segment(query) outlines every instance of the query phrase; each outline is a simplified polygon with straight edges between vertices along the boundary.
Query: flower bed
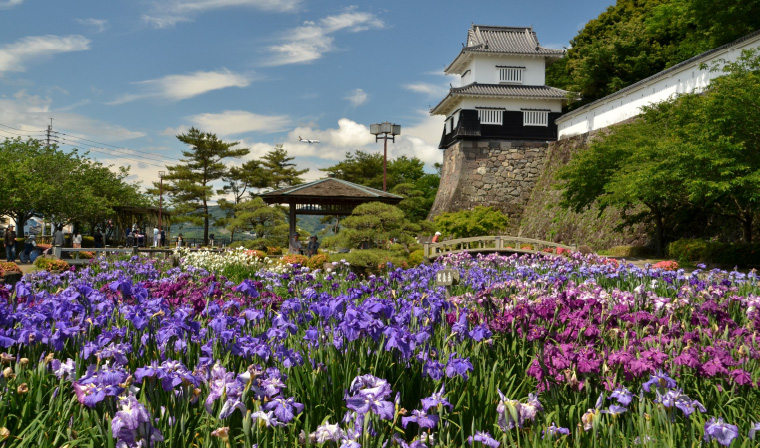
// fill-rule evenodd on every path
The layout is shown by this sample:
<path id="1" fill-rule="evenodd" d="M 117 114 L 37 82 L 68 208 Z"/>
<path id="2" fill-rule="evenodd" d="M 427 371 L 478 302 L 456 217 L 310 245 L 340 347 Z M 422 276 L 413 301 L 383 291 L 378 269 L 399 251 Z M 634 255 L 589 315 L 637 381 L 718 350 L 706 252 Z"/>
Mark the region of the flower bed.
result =
<path id="1" fill-rule="evenodd" d="M 339 265 L 327 272 L 263 263 L 249 278 L 232 282 L 212 268 L 194 266 L 185 255 L 182 267 L 167 269 L 154 260 L 105 261 L 56 276 L 43 271 L 0 293 L 0 359 L 3 371 L 0 381 L 0 438 L 35 446 L 71 445 L 268 447 L 312 445 L 331 447 L 432 446 L 698 446 L 705 441 L 712 445 L 750 446 L 759 425 L 760 342 L 755 332 L 760 325 L 760 288 L 755 274 L 637 268 L 590 255 L 501 257 L 494 255 L 473 259 L 463 253 L 432 265 L 390 270 L 384 275 L 362 279 Z M 434 286 L 437 271 L 445 267 L 458 270 L 460 279 L 448 300 L 443 286 Z M 217 260 L 225 270 L 234 264 Z"/>

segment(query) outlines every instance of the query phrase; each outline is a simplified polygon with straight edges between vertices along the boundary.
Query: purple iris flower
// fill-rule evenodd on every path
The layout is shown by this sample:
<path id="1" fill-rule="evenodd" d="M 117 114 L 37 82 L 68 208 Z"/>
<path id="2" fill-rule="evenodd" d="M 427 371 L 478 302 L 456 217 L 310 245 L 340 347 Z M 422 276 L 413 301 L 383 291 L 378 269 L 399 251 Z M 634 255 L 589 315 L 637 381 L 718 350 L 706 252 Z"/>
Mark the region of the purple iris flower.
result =
<path id="1" fill-rule="evenodd" d="M 395 407 L 392 402 L 377 397 L 371 394 L 360 391 L 359 393 L 346 399 L 346 403 L 348 408 L 360 414 L 365 414 L 371 411 L 373 413 L 386 420 L 392 420 L 394 415 Z"/>
<path id="2" fill-rule="evenodd" d="M 434 428 L 437 424 L 440 417 L 436 415 L 429 415 L 423 410 L 412 410 L 412 416 L 408 417 L 402 417 L 401 421 L 403 429 L 406 429 L 409 423 L 417 423 L 420 428 Z"/>
<path id="3" fill-rule="evenodd" d="M 704 439 L 705 441 L 709 442 L 713 440 L 724 446 L 729 446 L 734 439 L 738 437 L 738 427 L 724 422 L 722 418 L 718 418 L 717 421 L 714 417 L 705 423 L 704 432 L 705 430 Z"/>
<path id="4" fill-rule="evenodd" d="M 448 406 L 450 411 L 453 409 L 453 406 L 448 402 L 444 396 L 445 394 L 445 385 L 442 385 L 440 391 L 434 393 L 429 397 L 421 399 L 423 410 L 427 411 L 432 408 L 436 408 L 440 405 L 444 406 Z"/>
<path id="5" fill-rule="evenodd" d="M 543 432 L 542 439 L 543 439 L 547 436 L 552 439 L 555 435 L 569 435 L 571 431 L 567 428 L 561 427 L 557 427 L 553 421 L 551 426 L 547 427 Z"/>
<path id="6" fill-rule="evenodd" d="M 475 442 L 481 442 L 485 446 L 492 448 L 498 448 L 501 444 L 496 440 L 487 432 L 477 431 L 474 436 L 468 436 L 468 442 L 471 446 Z"/>
<path id="7" fill-rule="evenodd" d="M 490 338 L 492 335 L 492 333 L 485 324 L 481 324 L 476 327 L 471 331 L 470 330 L 469 335 L 474 341 L 478 342 L 482 340 Z"/>
<path id="8" fill-rule="evenodd" d="M 294 401 L 293 397 L 286 399 L 280 398 L 278 397 L 271 401 L 266 403 L 263 408 L 267 411 L 273 411 L 278 420 L 284 423 L 288 423 L 298 414 L 302 413 L 305 405 Z"/>
<path id="9" fill-rule="evenodd" d="M 436 381 L 438 381 L 442 379 L 444 375 L 444 365 L 438 361 L 432 360 L 427 360 L 423 366 L 423 376 L 427 376 Z"/>
<path id="10" fill-rule="evenodd" d="M 614 404 L 609 406 L 610 407 L 606 410 L 602 410 L 601 412 L 605 414 L 609 414 L 615 416 L 616 416 L 625 412 L 628 410 L 626 407 Z"/>
<path id="11" fill-rule="evenodd" d="M 656 373 L 651 375 L 650 380 L 644 383 L 642 387 L 646 392 L 650 392 L 653 385 L 661 389 L 674 389 L 677 385 L 676 381 L 664 372 L 662 370 L 658 370 Z"/>
<path id="12" fill-rule="evenodd" d="M 751 427 L 749 432 L 749 436 L 750 440 L 755 440 L 755 436 L 757 432 L 760 432 L 760 422 L 755 422 Z"/>
<path id="13" fill-rule="evenodd" d="M 90 408 L 94 407 L 101 401 L 105 399 L 106 393 L 105 388 L 94 384 L 81 384 L 75 381 L 72 385 L 78 401 L 82 404 Z"/>
<path id="14" fill-rule="evenodd" d="M 246 279 L 234 288 L 233 288 L 235 292 L 240 292 L 251 298 L 259 297 L 259 294 L 253 281 L 249 279 Z"/>
<path id="15" fill-rule="evenodd" d="M 69 357 L 66 362 L 62 362 L 59 360 L 55 359 L 51 362 L 51 366 L 53 371 L 57 378 L 61 379 L 68 378 L 73 378 L 75 374 L 75 362 Z"/>
<path id="16" fill-rule="evenodd" d="M 662 395 L 657 390 L 657 397 L 654 401 L 660 403 L 665 407 L 669 409 L 675 406 L 683 412 L 688 418 L 696 409 L 703 413 L 707 410 L 699 401 L 690 399 L 687 395 L 683 394 L 680 388 L 675 389 L 671 390 Z"/>
<path id="17" fill-rule="evenodd" d="M 620 386 L 613 390 L 613 391 L 609 398 L 612 399 L 616 399 L 619 404 L 623 406 L 628 406 L 632 400 L 633 394 L 627 389 L 624 386 Z"/>
<path id="18" fill-rule="evenodd" d="M 119 406 L 119 410 L 115 415 L 112 421 L 112 434 L 117 440 L 116 447 L 153 447 L 156 442 L 163 441 L 163 436 L 161 432 L 152 425 L 150 415 L 146 409 L 133 395 L 120 399 Z"/>
<path id="19" fill-rule="evenodd" d="M 264 412 L 262 411 L 256 411 L 251 414 L 252 419 L 258 420 L 259 424 L 263 426 L 270 427 L 284 426 L 285 424 L 281 422 L 277 421 L 276 417 L 273 415 L 273 411 Z"/>
<path id="20" fill-rule="evenodd" d="M 445 372 L 447 377 L 451 378 L 457 375 L 462 376 L 466 381 L 468 378 L 467 372 L 473 370 L 473 366 L 469 360 L 469 357 L 465 358 L 460 358 L 450 357 L 446 366 Z"/>

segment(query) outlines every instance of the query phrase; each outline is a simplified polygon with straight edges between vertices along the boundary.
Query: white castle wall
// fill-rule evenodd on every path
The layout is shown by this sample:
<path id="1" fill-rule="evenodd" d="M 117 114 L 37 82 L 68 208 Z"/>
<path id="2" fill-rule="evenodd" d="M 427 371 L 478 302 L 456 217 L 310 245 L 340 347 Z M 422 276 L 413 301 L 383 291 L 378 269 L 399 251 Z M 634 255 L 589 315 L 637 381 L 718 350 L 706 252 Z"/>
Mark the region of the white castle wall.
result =
<path id="1" fill-rule="evenodd" d="M 713 72 L 709 70 L 714 63 L 720 60 L 735 61 L 744 49 L 760 48 L 760 32 L 756 32 L 725 46 L 704 53 L 619 91 L 562 116 L 556 120 L 559 140 L 607 127 L 639 115 L 642 107 L 665 101 L 679 93 L 700 92 L 715 78 L 723 74 L 719 71 Z M 699 67 L 703 64 L 708 65 L 703 70 Z"/>

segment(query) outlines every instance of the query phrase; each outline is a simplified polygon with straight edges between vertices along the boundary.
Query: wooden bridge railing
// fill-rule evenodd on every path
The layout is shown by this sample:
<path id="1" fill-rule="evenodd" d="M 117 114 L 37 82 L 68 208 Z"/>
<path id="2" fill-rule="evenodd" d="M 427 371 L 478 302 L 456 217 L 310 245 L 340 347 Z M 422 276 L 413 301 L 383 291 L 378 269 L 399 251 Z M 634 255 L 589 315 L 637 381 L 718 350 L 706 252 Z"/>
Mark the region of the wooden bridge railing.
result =
<path id="1" fill-rule="evenodd" d="M 433 259 L 444 255 L 465 252 L 500 252 L 523 253 L 540 253 L 549 248 L 560 248 L 572 251 L 577 250 L 575 246 L 565 245 L 541 240 L 503 235 L 496 236 L 485 236 L 455 239 L 442 241 L 437 243 L 424 243 L 424 256 L 428 259 Z"/>

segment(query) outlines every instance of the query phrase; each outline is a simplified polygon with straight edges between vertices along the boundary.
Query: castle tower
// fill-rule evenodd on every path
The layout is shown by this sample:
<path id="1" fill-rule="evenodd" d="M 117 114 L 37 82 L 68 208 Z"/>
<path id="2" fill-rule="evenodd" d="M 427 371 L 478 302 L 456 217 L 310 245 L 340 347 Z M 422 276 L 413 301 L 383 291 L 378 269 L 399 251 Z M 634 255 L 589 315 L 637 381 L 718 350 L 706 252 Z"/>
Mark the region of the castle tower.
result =
<path id="1" fill-rule="evenodd" d="M 557 126 L 554 122 L 561 114 L 563 104 L 568 100 L 568 92 L 545 85 L 545 68 L 564 55 L 564 50 L 550 49 L 541 46 L 532 28 L 473 25 L 468 31 L 466 44 L 444 72 L 449 75 L 460 75 L 460 87 L 451 87 L 447 96 L 429 112 L 433 115 L 444 115 L 446 119 L 439 147 L 445 151 L 441 184 L 431 212 L 432 217 L 442 212 L 471 208 L 477 205 L 493 206 L 514 217 L 520 214 L 542 167 L 547 143 L 557 139 Z"/>

